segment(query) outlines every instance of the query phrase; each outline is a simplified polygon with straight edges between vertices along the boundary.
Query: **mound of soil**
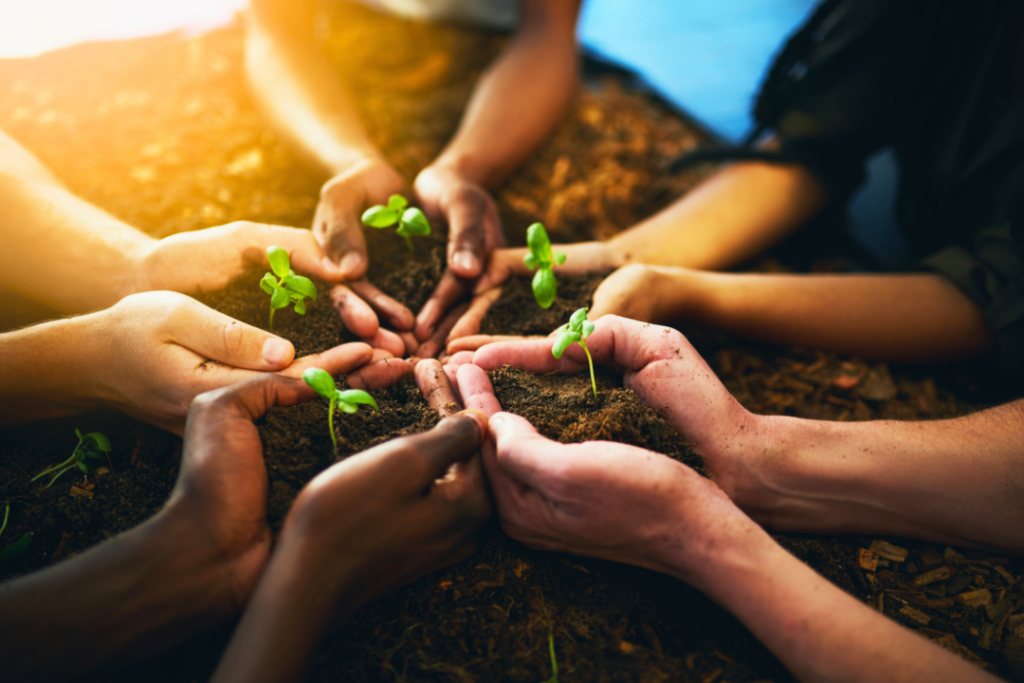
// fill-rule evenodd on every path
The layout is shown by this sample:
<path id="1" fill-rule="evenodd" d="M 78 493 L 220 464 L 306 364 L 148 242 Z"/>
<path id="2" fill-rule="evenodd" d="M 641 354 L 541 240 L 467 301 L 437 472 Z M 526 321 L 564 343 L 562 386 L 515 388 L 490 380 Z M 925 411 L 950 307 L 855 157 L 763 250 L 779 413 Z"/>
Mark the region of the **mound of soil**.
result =
<path id="1" fill-rule="evenodd" d="M 313 681 L 540 681 L 550 677 L 548 638 L 553 638 L 563 681 L 783 681 L 792 679 L 743 626 L 699 593 L 664 575 L 600 561 L 532 551 L 511 540 L 492 522 L 481 532 L 478 553 L 467 562 L 427 577 L 365 608 L 323 642 L 312 668 Z M 0 126 L 35 152 L 78 194 L 157 237 L 241 219 L 310 226 L 323 175 L 303 163 L 275 134 L 246 91 L 240 27 L 236 27 L 187 39 L 176 36 L 77 47 L 34 59 L 0 62 Z M 5 429 L 0 444 L 0 499 L 12 505 L 5 541 L 34 533 L 28 553 L 0 566 L 0 580 L 48 567 L 141 522 L 160 508 L 174 484 L 180 456 L 181 439 L 120 416 L 95 414 Z M 541 219 L 556 242 L 605 238 L 655 212 L 708 174 L 708 167 L 673 177 L 662 172 L 668 161 L 701 142 L 701 134 L 661 105 L 609 78 L 586 84 L 558 132 L 495 194 L 510 245 L 523 244 L 526 226 Z M 462 28 L 404 22 L 346 3 L 327 2 L 324 48 L 351 89 L 373 139 L 409 180 L 439 151 L 454 129 L 476 78 L 507 38 Z M 893 618 L 983 666 L 1011 673 L 1016 625 L 1006 617 L 1020 606 L 1022 562 L 889 538 L 906 557 L 864 569 L 857 557 L 877 539 L 779 536 L 779 541 L 831 581 Z M 931 419 L 956 415 L 995 399 L 952 373 L 900 368 L 814 351 L 761 346 L 694 329 L 687 334 L 737 398 L 754 412 L 845 420 L 878 418 Z M 271 483 L 270 520 L 276 527 L 303 484 L 333 462 L 397 436 L 427 429 L 438 420 L 409 379 L 373 393 L 382 409 L 343 417 L 338 452 L 331 447 L 324 401 L 272 410 L 258 423 Z M 599 397 L 592 396 L 587 375 L 535 377 L 508 367 L 491 374 L 503 407 L 529 418 L 545 436 L 565 442 L 606 439 L 636 444 L 700 469 L 701 461 L 659 416 L 645 407 L 609 371 L 599 371 Z M 446 227 L 437 227 L 411 254 L 392 231 L 368 231 L 372 282 L 416 311 L 441 277 Z M 535 306 L 527 278 L 510 282 L 484 322 L 485 333 L 547 334 L 588 302 L 601 277 L 562 277 L 558 301 L 546 312 Z M 125 671 L 95 676 L 95 680 L 193 681 L 208 678 L 230 633 L 230 624 Z M 304 318 L 284 309 L 275 315 L 275 331 L 291 340 L 302 355 L 352 339 L 332 310 L 327 283 L 318 282 L 319 297 Z M 75 448 L 74 427 L 107 433 L 112 442 L 111 465 L 86 476 L 75 473 L 42 491 L 28 480 Z M 222 291 L 196 294 L 206 303 L 250 324 L 265 327 L 269 306 L 255 269 Z M 936 565 L 949 567 L 950 578 L 918 588 L 912 578 Z M 991 604 L 968 607 L 954 598 L 963 591 L 988 589 Z M 17 302 L 19 316 L 43 314 Z M 386 51 L 379 49 L 378 35 L 391 35 Z"/>

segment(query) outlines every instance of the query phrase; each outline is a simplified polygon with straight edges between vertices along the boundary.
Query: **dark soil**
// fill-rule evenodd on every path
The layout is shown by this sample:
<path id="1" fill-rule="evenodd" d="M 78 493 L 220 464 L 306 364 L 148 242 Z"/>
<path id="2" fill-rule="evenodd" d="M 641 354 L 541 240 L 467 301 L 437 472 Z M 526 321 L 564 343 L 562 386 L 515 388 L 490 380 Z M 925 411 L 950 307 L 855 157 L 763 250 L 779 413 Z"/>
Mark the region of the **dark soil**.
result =
<path id="1" fill-rule="evenodd" d="M 313 664 L 313 681 L 540 681 L 549 678 L 548 637 L 553 634 L 563 681 L 783 681 L 792 679 L 739 623 L 696 591 L 664 575 L 600 561 L 531 551 L 511 540 L 492 522 L 481 533 L 477 555 L 461 565 L 436 573 L 364 609 L 323 643 Z M 310 226 L 323 175 L 303 163 L 274 133 L 249 98 L 242 69 L 242 32 L 238 27 L 188 39 L 175 36 L 79 47 L 31 60 L 0 61 L 0 126 L 38 154 L 75 192 L 157 237 L 242 219 Z M 138 524 L 159 509 L 174 486 L 181 439 L 119 416 L 95 414 L 4 430 L 0 439 L 0 501 L 11 502 L 11 519 L 4 543 L 32 531 L 33 541 L 24 557 L 0 565 L 0 580 L 42 569 Z M 558 132 L 495 194 L 510 244 L 523 244 L 526 226 L 541 219 L 556 242 L 607 237 L 656 211 L 695 184 L 709 169 L 668 177 L 666 163 L 701 140 L 700 134 L 657 103 L 609 79 L 587 84 Z M 354 92 L 371 135 L 408 180 L 437 153 L 454 130 L 474 80 L 506 38 L 456 27 L 406 23 L 341 3 L 326 3 L 327 51 Z M 909 551 L 905 562 L 880 561 L 874 572 L 858 568 L 857 552 L 877 539 L 780 536 L 779 541 L 830 581 L 893 618 L 980 665 L 1010 676 L 1019 640 L 1005 616 L 1020 608 L 1022 562 L 979 553 L 950 554 L 922 543 L 886 539 Z M 998 400 L 967 372 L 893 367 L 816 351 L 762 346 L 700 330 L 686 332 L 738 400 L 755 412 L 842 420 L 943 418 Z M 396 386 L 374 392 L 382 410 L 339 417 L 339 450 L 331 447 L 323 401 L 272 411 L 259 422 L 271 484 L 269 517 L 277 527 L 303 484 L 336 460 L 400 435 L 426 430 L 438 420 L 408 378 Z M 701 463 L 679 436 L 607 371 L 599 371 L 599 398 L 591 396 L 587 375 L 535 377 L 507 368 L 491 374 L 504 408 L 528 417 L 544 435 L 564 442 L 609 439 L 643 446 L 700 469 Z M 370 280 L 416 311 L 441 275 L 445 226 L 435 226 L 436 233 L 410 253 L 393 231 L 367 231 L 371 260 Z M 535 307 L 527 278 L 510 283 L 484 323 L 485 333 L 547 334 L 588 301 L 600 278 L 560 276 L 559 298 L 548 312 Z M 231 631 L 231 624 L 124 672 L 93 676 L 94 680 L 194 681 L 208 678 Z M 276 332 L 290 339 L 302 355 L 351 339 L 333 310 L 326 284 L 304 318 L 286 309 L 275 314 Z M 106 433 L 113 443 L 112 472 L 72 473 L 44 492 L 27 480 L 71 453 L 75 428 Z M 250 324 L 265 327 L 269 306 L 254 270 L 223 291 L 198 295 L 206 303 Z M 938 558 L 950 569 L 950 579 L 918 588 L 911 581 Z M 8 302 L 2 313 L 7 324 L 44 313 L 22 302 Z M 992 604 L 967 608 L 953 596 L 985 587 Z M 366 36 L 391 35 L 386 51 Z M 71 495 L 72 484 L 92 495 Z"/>

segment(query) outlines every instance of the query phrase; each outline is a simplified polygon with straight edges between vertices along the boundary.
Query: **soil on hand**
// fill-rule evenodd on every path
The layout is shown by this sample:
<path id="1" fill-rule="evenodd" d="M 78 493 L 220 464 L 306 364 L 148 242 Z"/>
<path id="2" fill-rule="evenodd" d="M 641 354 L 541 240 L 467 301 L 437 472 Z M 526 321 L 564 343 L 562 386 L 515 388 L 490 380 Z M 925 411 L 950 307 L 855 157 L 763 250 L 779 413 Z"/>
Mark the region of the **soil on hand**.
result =
<path id="1" fill-rule="evenodd" d="M 776 660 L 732 617 L 694 590 L 669 577 L 629 566 L 530 550 L 506 537 L 493 521 L 481 533 L 477 555 L 464 563 L 429 576 L 367 607 L 325 639 L 312 665 L 312 681 L 541 681 L 551 677 L 547 638 L 553 637 L 562 681 L 791 681 Z M 0 61 L 0 126 L 40 156 L 76 193 L 157 237 L 242 219 L 309 227 L 324 178 L 280 140 L 251 100 L 243 78 L 243 31 L 236 27 L 184 40 L 178 35 L 82 46 L 30 60 Z M 142 522 L 160 508 L 173 487 L 182 454 L 180 438 L 120 416 L 94 414 L 7 429 L 0 440 L 0 501 L 10 501 L 11 517 L 0 546 L 28 532 L 35 534 L 25 556 L 0 564 L 0 580 L 47 568 Z M 556 242 L 607 238 L 666 205 L 708 174 L 708 167 L 672 177 L 662 171 L 670 160 L 701 142 L 703 136 L 668 109 L 608 78 L 590 82 L 579 92 L 563 126 L 495 194 L 509 244 L 522 245 L 527 225 L 540 219 Z M 404 22 L 353 5 L 327 2 L 325 50 L 352 91 L 371 137 L 409 181 L 438 153 L 456 127 L 476 78 L 507 38 L 457 27 Z M 1019 638 L 1009 614 L 1020 607 L 1022 562 L 890 538 L 897 555 L 872 539 L 779 536 L 780 542 L 836 585 L 960 655 L 996 671 L 1012 675 Z M 840 420 L 942 418 L 997 400 L 961 371 L 897 368 L 815 351 L 762 346 L 700 330 L 686 332 L 737 399 L 754 412 Z M 331 446 L 324 400 L 272 410 L 258 422 L 271 484 L 268 516 L 277 528 L 302 485 L 333 463 L 392 438 L 428 429 L 438 420 L 409 379 L 374 393 L 381 411 L 336 416 L 338 451 Z M 525 416 L 546 436 L 565 442 L 608 439 L 642 446 L 701 469 L 700 459 L 658 415 L 641 404 L 613 373 L 599 369 L 596 400 L 587 375 L 534 377 L 512 368 L 491 373 L 504 408 Z M 442 275 L 446 226 L 434 224 L 434 235 L 416 240 L 413 253 L 392 230 L 367 230 L 371 281 L 416 312 Z M 588 301 L 600 278 L 559 276 L 559 298 L 548 312 L 535 306 L 527 277 L 510 282 L 484 322 L 483 332 L 503 334 L 548 334 Z M 230 633 L 231 624 L 126 671 L 97 675 L 94 680 L 183 682 L 208 678 Z M 293 341 L 300 356 L 351 340 L 331 305 L 330 284 L 317 282 L 319 296 L 303 317 L 286 308 L 275 313 L 275 332 Z M 48 490 L 28 482 L 34 474 L 67 458 L 76 443 L 73 428 L 107 433 L 113 444 L 111 464 L 87 475 L 69 473 Z M 204 302 L 249 324 L 266 328 L 270 299 L 257 285 L 265 269 L 254 269 L 220 292 L 197 293 Z M 920 586 L 913 579 L 937 566 L 947 566 L 950 578 Z M 861 564 L 862 551 L 874 547 L 900 559 Z M 987 589 L 990 604 L 968 605 L 959 595 Z M 391 36 L 381 51 L 379 35 Z"/>

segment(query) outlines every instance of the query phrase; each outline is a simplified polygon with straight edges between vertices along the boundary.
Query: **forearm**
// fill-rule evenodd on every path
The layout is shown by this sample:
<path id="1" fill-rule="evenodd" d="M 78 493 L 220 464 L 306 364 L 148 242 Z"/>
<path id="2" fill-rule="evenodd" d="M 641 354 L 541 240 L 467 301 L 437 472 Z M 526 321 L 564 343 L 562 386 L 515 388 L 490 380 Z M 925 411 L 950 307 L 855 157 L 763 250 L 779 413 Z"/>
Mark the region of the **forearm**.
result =
<path id="1" fill-rule="evenodd" d="M 608 241 L 606 245 L 619 266 L 634 263 L 716 270 L 724 269 L 741 263 L 770 247 L 802 225 L 819 211 L 826 202 L 825 190 L 809 171 L 799 166 L 785 166 L 754 163 L 740 163 L 723 169 L 669 207 Z"/>
<path id="2" fill-rule="evenodd" d="M 278 128 L 309 156 L 334 176 L 361 160 L 381 158 L 380 153 L 369 138 L 343 85 L 327 59 L 317 48 L 312 31 L 312 17 L 307 26 L 290 30 L 277 26 L 294 24 L 298 19 L 279 21 L 275 9 L 265 10 L 255 6 L 246 41 L 246 66 L 250 82 L 256 96 Z"/>
<path id="3" fill-rule="evenodd" d="M 752 530 L 740 543 L 727 541 L 715 544 L 711 551 L 714 556 L 703 561 L 695 576 L 688 571 L 686 578 L 735 615 L 801 681 L 855 681 L 898 682 L 923 680 L 934 681 L 995 681 L 988 674 L 879 614 L 827 581 L 781 548 L 760 530 Z"/>
<path id="4" fill-rule="evenodd" d="M 15 680 L 68 680 L 96 668 L 127 664 L 165 649 L 228 618 L 236 609 L 221 589 L 221 570 L 213 563 L 183 549 L 195 548 L 195 538 L 165 510 L 143 525 L 53 567 L 0 585 L 0 650 L 3 654 L 5 672 Z"/>
<path id="5" fill-rule="evenodd" d="M 783 417 L 762 417 L 743 458 L 728 468 L 723 484 L 730 496 L 759 522 L 774 529 L 810 532 L 901 536 L 1022 554 L 1024 549 L 1024 400 L 959 418 L 940 421 L 839 423 Z M 710 468 L 722 470 L 718 460 L 712 454 Z"/>
<path id="6" fill-rule="evenodd" d="M 36 158 L 0 131 L 0 231 L 5 251 L 8 255 L 4 287 L 63 312 L 82 312 L 108 306 L 142 287 L 143 275 L 138 267 L 140 256 L 155 240 L 69 192 Z"/>
<path id="7" fill-rule="evenodd" d="M 570 104 L 578 82 L 578 62 L 575 35 L 576 3 L 563 0 L 542 11 L 524 2 L 523 27 L 497 61 L 479 80 L 456 134 L 434 164 L 453 167 L 470 179 L 486 187 L 495 187 L 545 139 L 559 122 Z"/>
<path id="8" fill-rule="evenodd" d="M 931 274 L 853 275 L 718 274 L 676 269 L 663 269 L 663 293 L 658 322 L 685 320 L 768 342 L 822 348 L 884 360 L 904 362 L 928 362 L 961 359 L 979 355 L 989 348 L 992 334 L 979 307 L 947 280 Z"/>

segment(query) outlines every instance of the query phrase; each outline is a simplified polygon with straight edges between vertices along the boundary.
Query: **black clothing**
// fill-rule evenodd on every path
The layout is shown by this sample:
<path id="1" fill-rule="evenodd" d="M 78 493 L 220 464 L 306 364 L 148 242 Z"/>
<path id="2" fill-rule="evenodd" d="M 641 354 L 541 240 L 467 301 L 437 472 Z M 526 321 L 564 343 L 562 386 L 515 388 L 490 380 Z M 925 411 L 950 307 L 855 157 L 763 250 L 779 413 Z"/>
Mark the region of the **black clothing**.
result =
<path id="1" fill-rule="evenodd" d="M 923 257 L 922 266 L 946 276 L 981 306 L 997 337 L 997 357 L 1005 369 L 1024 375 L 1024 1 L 1010 0 L 830 0 L 821 4 L 807 23 L 792 36 L 769 71 L 753 110 L 760 131 L 773 128 L 783 144 L 778 159 L 806 165 L 826 187 L 833 199 L 844 203 L 863 180 L 865 159 L 883 147 L 893 146 L 902 171 L 898 210 L 900 223 L 912 247 Z"/>

